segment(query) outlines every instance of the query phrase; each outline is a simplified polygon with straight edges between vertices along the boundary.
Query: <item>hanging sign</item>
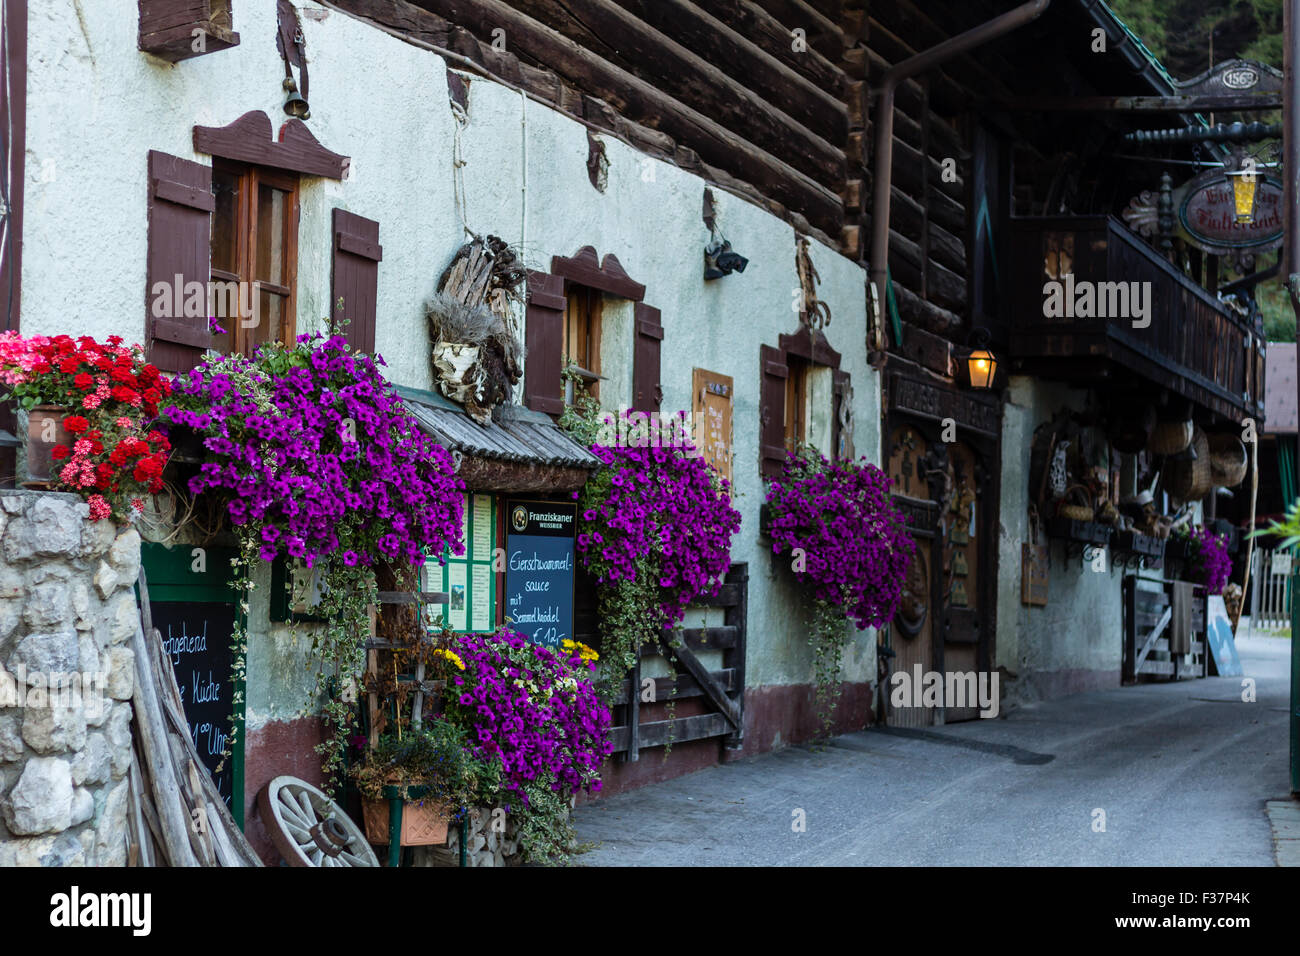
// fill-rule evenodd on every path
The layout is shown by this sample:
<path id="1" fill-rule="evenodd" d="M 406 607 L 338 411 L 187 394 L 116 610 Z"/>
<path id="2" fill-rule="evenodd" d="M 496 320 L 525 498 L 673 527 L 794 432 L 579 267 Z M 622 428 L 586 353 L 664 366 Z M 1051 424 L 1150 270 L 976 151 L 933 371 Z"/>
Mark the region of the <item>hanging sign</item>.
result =
<path id="1" fill-rule="evenodd" d="M 573 635 L 576 505 L 554 502 L 508 500 L 506 506 L 506 616 L 512 629 L 538 643 L 555 649 Z"/>
<path id="2" fill-rule="evenodd" d="M 1175 202 L 1180 226 L 1185 238 L 1202 251 L 1213 254 L 1221 254 L 1239 250 L 1263 251 L 1278 248 L 1283 241 L 1283 183 L 1263 171 L 1258 172 L 1254 219 L 1251 223 L 1238 223 L 1236 219 L 1233 189 L 1222 171 L 1216 169 L 1202 173 L 1175 191 Z"/>

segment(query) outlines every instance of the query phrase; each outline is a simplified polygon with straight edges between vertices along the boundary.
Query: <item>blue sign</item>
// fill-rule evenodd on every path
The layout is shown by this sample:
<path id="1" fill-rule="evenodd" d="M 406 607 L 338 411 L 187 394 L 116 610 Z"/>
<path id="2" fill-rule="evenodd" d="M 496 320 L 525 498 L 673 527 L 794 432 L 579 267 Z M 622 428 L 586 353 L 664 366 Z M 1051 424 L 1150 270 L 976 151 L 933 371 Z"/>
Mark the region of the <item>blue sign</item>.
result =
<path id="1" fill-rule="evenodd" d="M 510 628 L 542 645 L 558 649 L 561 642 L 573 637 L 576 505 L 563 503 L 509 500 L 506 509 L 506 543 L 505 614 Z"/>

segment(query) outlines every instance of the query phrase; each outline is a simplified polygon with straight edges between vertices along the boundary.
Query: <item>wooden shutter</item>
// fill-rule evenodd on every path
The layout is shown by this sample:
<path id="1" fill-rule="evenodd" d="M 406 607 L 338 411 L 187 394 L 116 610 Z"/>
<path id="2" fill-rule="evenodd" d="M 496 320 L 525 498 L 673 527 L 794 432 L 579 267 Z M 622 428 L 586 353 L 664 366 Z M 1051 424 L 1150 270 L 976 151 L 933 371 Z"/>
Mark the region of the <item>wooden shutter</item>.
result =
<path id="1" fill-rule="evenodd" d="M 833 371 L 832 458 L 838 460 L 852 460 L 855 456 L 853 439 L 854 431 L 851 379 L 849 373 L 837 369 Z"/>
<path id="2" fill-rule="evenodd" d="M 344 334 L 352 350 L 373 354 L 375 350 L 376 313 L 378 266 L 382 258 L 378 222 L 354 214 L 340 208 L 334 208 L 332 221 L 333 241 L 331 301 L 332 329 L 337 330 L 344 320 L 348 322 Z"/>
<path id="3" fill-rule="evenodd" d="M 760 349 L 760 430 L 759 434 L 760 474 L 765 478 L 780 477 L 786 457 L 785 438 L 785 396 L 787 379 L 789 374 L 785 351 L 764 344 Z"/>
<path id="4" fill-rule="evenodd" d="M 658 413 L 662 399 L 661 373 L 661 346 L 663 335 L 660 310 L 639 302 L 634 306 L 635 332 L 633 359 L 633 391 L 632 410 Z"/>
<path id="5" fill-rule="evenodd" d="M 528 274 L 526 324 L 525 338 L 527 351 L 525 368 L 524 397 L 525 405 L 533 410 L 553 415 L 560 415 L 564 409 L 563 385 L 561 377 L 563 358 L 563 327 L 566 302 L 563 277 L 530 270 Z"/>
<path id="6" fill-rule="evenodd" d="M 177 298 L 185 302 L 185 285 L 194 282 L 202 283 L 206 307 L 210 259 L 210 218 L 216 204 L 211 190 L 212 170 L 207 166 L 152 150 L 148 155 L 148 258 L 146 296 L 146 323 L 149 359 L 163 370 L 182 373 L 194 367 L 212 342 L 205 306 L 202 316 L 185 317 L 184 310 L 175 308 Z M 168 301 L 155 301 L 155 283 L 164 283 L 172 296 Z"/>

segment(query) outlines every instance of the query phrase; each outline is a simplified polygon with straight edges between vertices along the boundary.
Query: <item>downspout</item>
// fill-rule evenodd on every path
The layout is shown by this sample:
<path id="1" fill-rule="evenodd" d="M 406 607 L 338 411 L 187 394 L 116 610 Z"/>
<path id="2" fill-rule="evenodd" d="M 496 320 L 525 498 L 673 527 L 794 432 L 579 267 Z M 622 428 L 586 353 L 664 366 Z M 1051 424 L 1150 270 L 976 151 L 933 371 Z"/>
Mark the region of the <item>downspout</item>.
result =
<path id="1" fill-rule="evenodd" d="M 878 368 L 884 365 L 885 347 L 882 312 L 887 301 L 887 281 L 893 146 L 893 114 L 896 89 L 902 82 L 939 64 L 993 40 L 1038 18 L 1048 7 L 1052 0 L 1031 1 L 917 54 L 891 67 L 882 78 L 878 93 L 873 180 L 872 239 L 870 254 L 870 280 L 876 291 L 875 304 L 870 311 L 871 323 L 867 345 L 871 365 Z"/>

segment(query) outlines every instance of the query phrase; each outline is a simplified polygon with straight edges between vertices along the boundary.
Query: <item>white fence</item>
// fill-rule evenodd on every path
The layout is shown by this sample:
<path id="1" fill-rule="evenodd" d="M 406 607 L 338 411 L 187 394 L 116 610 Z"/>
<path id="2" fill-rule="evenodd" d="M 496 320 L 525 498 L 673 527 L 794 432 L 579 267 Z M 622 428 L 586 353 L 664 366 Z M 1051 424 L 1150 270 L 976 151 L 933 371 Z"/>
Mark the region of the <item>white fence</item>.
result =
<path id="1" fill-rule="evenodd" d="M 1251 574 L 1250 614 L 1253 628 L 1261 630 L 1277 630 L 1289 628 L 1291 622 L 1289 594 L 1292 555 L 1290 551 L 1256 548 Z"/>

